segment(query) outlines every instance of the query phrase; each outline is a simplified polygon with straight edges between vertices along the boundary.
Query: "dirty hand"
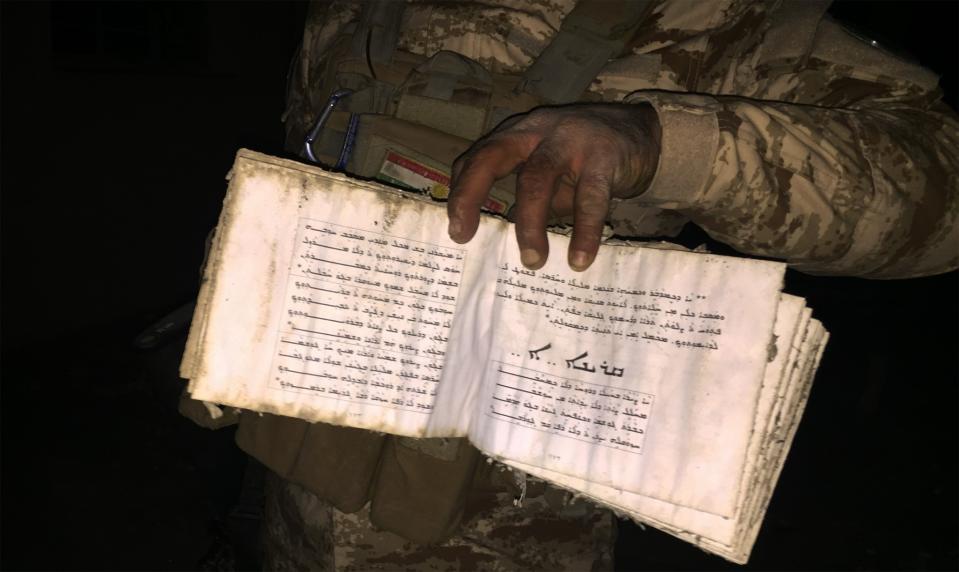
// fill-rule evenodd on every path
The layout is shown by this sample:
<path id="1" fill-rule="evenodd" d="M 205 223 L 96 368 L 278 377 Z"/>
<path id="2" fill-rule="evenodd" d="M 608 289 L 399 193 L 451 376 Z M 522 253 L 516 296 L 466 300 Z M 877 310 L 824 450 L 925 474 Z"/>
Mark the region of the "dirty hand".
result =
<path id="1" fill-rule="evenodd" d="M 574 214 L 573 236 L 569 246 L 568 263 L 573 270 L 582 271 L 589 267 L 597 253 L 611 197 L 628 198 L 640 194 L 648 185 L 655 171 L 659 156 L 660 127 L 656 113 L 648 104 L 577 104 L 565 106 L 541 108 L 509 119 L 476 143 L 454 162 L 452 189 L 448 207 L 450 238 L 459 243 L 469 242 L 477 230 L 480 211 L 494 182 L 512 173 L 517 172 L 516 203 L 513 212 L 522 263 L 533 270 L 542 267 L 548 256 L 546 226 L 551 211 L 560 216 Z"/>

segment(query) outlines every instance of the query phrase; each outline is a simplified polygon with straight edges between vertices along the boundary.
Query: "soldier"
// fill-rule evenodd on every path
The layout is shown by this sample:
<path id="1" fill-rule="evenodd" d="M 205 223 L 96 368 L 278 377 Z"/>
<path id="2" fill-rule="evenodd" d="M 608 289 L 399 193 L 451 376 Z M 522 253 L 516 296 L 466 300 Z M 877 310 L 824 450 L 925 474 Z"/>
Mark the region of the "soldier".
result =
<path id="1" fill-rule="evenodd" d="M 471 239 L 482 207 L 514 218 L 523 263 L 538 269 L 548 255 L 545 228 L 551 222 L 572 223 L 569 265 L 579 271 L 592 264 L 606 224 L 621 237 L 670 236 L 690 220 L 716 239 L 746 254 L 782 259 L 803 272 L 883 278 L 923 276 L 957 268 L 959 128 L 955 113 L 941 103 L 935 75 L 852 35 L 826 15 L 828 2 L 759 3 L 745 0 L 580 1 L 568 0 L 503 0 L 499 2 L 333 2 L 312 7 L 293 71 L 286 118 L 289 149 L 348 172 L 416 187 L 428 180 L 438 195 L 451 186 L 449 235 L 459 243 Z M 408 439 L 278 417 L 244 414 L 237 443 L 275 473 L 268 485 L 265 530 L 268 569 L 610 569 L 614 527 L 610 513 L 568 499 L 562 492 L 490 465 L 464 440 Z"/>

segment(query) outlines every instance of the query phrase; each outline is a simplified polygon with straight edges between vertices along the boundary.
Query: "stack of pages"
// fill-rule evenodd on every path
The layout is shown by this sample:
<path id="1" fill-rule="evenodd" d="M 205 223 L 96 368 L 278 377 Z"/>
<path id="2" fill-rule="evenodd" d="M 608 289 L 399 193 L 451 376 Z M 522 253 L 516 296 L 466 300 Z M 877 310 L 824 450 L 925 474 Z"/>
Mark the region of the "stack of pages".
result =
<path id="1" fill-rule="evenodd" d="M 587 272 L 572 272 L 566 264 L 567 236 L 551 233 L 548 264 L 536 271 L 523 268 L 511 223 L 484 216 L 474 240 L 462 246 L 447 238 L 445 205 L 317 168 L 246 151 L 238 152 L 181 368 L 194 398 L 223 405 L 415 437 L 466 437 L 487 455 L 738 563 L 746 563 L 798 424 L 828 335 L 802 299 L 782 293 L 784 264 L 693 252 L 661 245 L 605 244 Z"/>

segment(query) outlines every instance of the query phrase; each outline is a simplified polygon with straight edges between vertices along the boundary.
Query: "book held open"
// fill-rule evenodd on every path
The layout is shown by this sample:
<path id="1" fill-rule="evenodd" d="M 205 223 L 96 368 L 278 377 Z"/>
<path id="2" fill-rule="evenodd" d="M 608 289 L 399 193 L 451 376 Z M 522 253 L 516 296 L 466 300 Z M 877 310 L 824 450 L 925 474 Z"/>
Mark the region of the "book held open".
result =
<path id="1" fill-rule="evenodd" d="M 181 368 L 193 398 L 246 409 L 415 437 L 467 437 L 479 450 L 505 464 L 571 490 L 738 563 L 747 560 L 794 433 L 828 335 L 800 298 L 781 293 L 784 264 L 633 244 L 605 244 L 587 271 L 574 273 L 566 264 L 567 236 L 550 233 L 548 263 L 536 272 L 522 267 L 511 223 L 485 215 L 473 240 L 462 246 L 447 238 L 445 206 L 378 185 L 244 150 L 238 152 Z"/>

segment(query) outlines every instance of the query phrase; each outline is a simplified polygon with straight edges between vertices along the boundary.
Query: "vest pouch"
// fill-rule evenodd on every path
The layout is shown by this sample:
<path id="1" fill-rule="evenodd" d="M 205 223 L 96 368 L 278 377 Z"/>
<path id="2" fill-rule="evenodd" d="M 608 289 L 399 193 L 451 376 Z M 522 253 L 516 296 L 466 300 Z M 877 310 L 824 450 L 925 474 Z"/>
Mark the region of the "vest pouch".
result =
<path id="1" fill-rule="evenodd" d="M 394 436 L 388 439 L 384 448 L 372 498 L 370 520 L 376 526 L 421 544 L 442 542 L 454 533 L 462 520 L 469 492 L 482 454 L 464 439 L 408 439 Z"/>
<path id="2" fill-rule="evenodd" d="M 471 140 L 398 118 L 385 115 L 364 114 L 360 116 L 353 153 L 345 169 L 350 173 L 377 180 L 413 191 L 424 192 L 436 199 L 445 200 L 449 193 L 451 166 L 457 157 L 471 146 Z M 511 175 L 495 183 L 484 209 L 491 213 L 507 215 L 514 202 L 515 176 Z"/>
<path id="3" fill-rule="evenodd" d="M 472 141 L 482 136 L 486 130 L 487 120 L 493 88 L 493 77 L 481 64 L 467 57 L 448 51 L 439 51 L 423 63 L 415 67 L 397 91 L 395 98 L 395 108 L 392 113 L 396 118 L 419 124 Z"/>
<path id="4" fill-rule="evenodd" d="M 282 478 L 295 482 L 315 494 L 327 500 L 341 512 L 350 513 L 359 510 L 369 502 L 380 456 L 387 436 L 365 430 L 322 423 L 310 423 L 304 420 L 274 415 L 243 412 L 236 438 L 237 445 Z"/>

